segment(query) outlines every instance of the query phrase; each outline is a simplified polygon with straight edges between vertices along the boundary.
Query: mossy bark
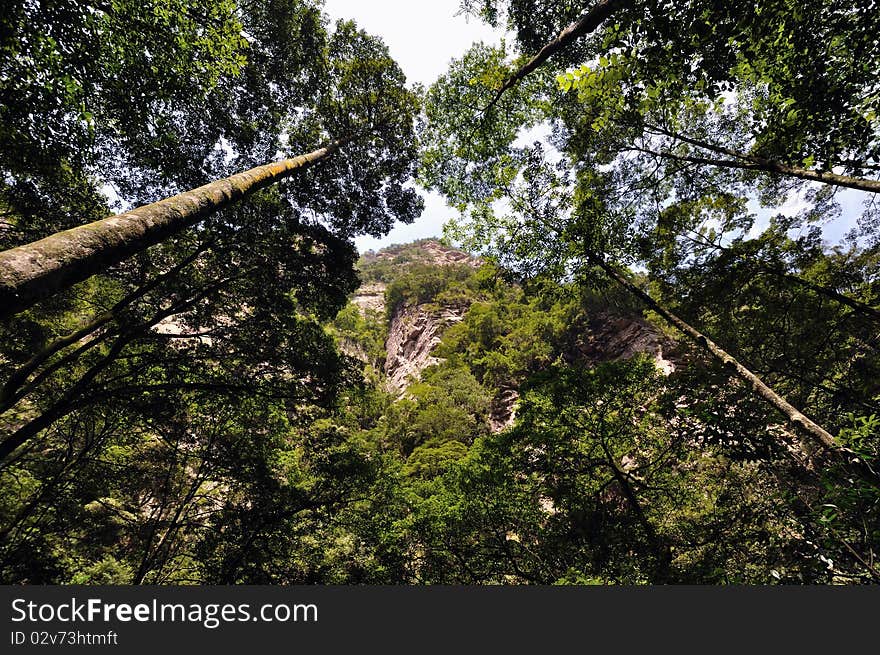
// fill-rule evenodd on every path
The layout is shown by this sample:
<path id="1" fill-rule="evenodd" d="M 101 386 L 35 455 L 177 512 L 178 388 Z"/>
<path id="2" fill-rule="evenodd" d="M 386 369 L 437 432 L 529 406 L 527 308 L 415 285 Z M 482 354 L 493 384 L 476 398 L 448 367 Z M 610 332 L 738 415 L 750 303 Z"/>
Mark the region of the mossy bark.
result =
<path id="1" fill-rule="evenodd" d="M 301 171 L 327 158 L 350 140 L 344 139 L 304 155 L 257 167 L 131 211 L 57 233 L 38 241 L 0 252 L 0 318 L 10 316 L 27 308 L 40 300 L 87 278 L 193 225 L 222 208 L 279 180 Z"/>

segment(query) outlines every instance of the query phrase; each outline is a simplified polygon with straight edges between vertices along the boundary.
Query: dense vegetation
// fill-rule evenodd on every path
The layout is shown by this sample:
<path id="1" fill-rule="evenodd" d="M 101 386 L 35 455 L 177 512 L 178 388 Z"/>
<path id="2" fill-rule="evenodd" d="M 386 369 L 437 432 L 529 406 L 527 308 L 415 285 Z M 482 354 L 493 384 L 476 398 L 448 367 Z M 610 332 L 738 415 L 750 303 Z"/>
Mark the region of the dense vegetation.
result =
<path id="1" fill-rule="evenodd" d="M 88 2 L 12 2 L 0 23 L 0 260 L 44 237 L 138 206 L 263 163 L 345 141 L 317 164 L 169 234 L 159 243 L 92 266 L 98 272 L 0 323 L 0 581 L 7 583 L 709 583 L 867 583 L 880 581 L 880 224 L 874 201 L 880 164 L 880 16 L 871 2 L 767 0 L 751 3 L 628 1 L 465 0 L 463 9 L 516 34 L 511 51 L 477 43 L 428 89 L 411 89 L 380 39 L 345 21 L 331 26 L 313 0 Z M 356 259 L 354 236 L 381 233 L 421 213 L 414 179 L 444 194 L 459 215 L 446 235 L 482 260 L 435 263 L 420 242 Z M 400 391 L 386 383 L 386 337 L 408 307 L 431 321 L 450 313 L 432 364 Z M 651 336 L 674 366 L 658 369 L 656 351 L 611 349 L 623 326 Z M 360 308 L 350 297 L 360 283 L 383 291 L 385 311 Z M 829 244 L 827 226 L 844 222 L 848 233 Z M 0 292 L 13 288 L 2 264 Z"/>
<path id="2" fill-rule="evenodd" d="M 840 470 L 805 472 L 797 458 L 797 438 L 780 423 L 779 416 L 743 387 L 730 384 L 727 371 L 696 347 L 661 334 L 660 318 L 640 319 L 641 308 L 618 286 L 541 281 L 518 285 L 507 283 L 503 271 L 487 263 L 463 281 L 456 267 L 436 267 L 426 276 L 416 263 L 386 290 L 388 299 L 402 294 L 432 312 L 441 298 L 468 296 L 464 319 L 447 329 L 436 351 L 444 359 L 399 397 L 373 393 L 367 401 L 372 413 L 358 405 L 358 428 L 390 464 L 397 486 L 397 513 L 381 509 L 386 524 L 371 529 L 387 534 L 405 568 L 393 581 L 535 583 L 650 582 L 742 583 L 871 581 L 871 574 L 849 548 L 876 549 L 876 533 L 863 528 L 877 523 L 876 492 L 851 478 L 840 486 Z M 665 377 L 648 353 L 606 362 L 592 350 L 588 339 L 607 323 L 620 319 L 646 326 L 666 347 L 663 355 L 675 361 L 675 372 Z M 804 408 L 822 421 L 843 415 L 840 435 L 863 448 L 871 442 L 874 419 L 857 419 L 859 400 L 823 410 L 824 399 L 817 394 Z M 496 433 L 490 429 L 494 402 L 505 389 L 519 389 L 515 424 Z M 826 345 L 807 340 L 818 326 L 805 323 L 791 338 L 810 360 L 819 360 Z M 717 306 L 740 302 L 737 288 L 711 289 Z M 764 349 L 765 331 L 744 335 L 743 351 Z M 792 291 L 787 288 L 750 311 L 775 307 Z M 815 312 L 825 304 L 820 296 L 800 299 Z"/>

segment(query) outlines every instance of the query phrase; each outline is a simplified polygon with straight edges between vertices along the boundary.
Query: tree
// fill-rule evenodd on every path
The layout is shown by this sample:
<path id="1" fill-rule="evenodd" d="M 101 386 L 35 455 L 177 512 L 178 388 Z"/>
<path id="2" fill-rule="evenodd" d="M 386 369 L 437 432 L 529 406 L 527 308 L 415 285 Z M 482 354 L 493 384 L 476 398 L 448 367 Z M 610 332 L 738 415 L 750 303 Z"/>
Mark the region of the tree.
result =
<path id="1" fill-rule="evenodd" d="M 386 212 L 403 220 L 411 220 L 421 205 L 412 190 L 404 188 L 408 166 L 395 163 L 413 155 L 411 148 L 408 154 L 404 135 L 409 134 L 414 100 L 401 90 L 402 76 L 393 74 L 393 65 L 384 49 L 357 32 L 352 25 L 341 23 L 329 45 L 332 54 L 325 71 L 330 87 L 318 99 L 315 115 L 305 123 L 323 117 L 317 128 L 344 130 L 341 139 L 307 155 L 254 169 L 123 215 L 54 235 L 40 242 L 4 253 L 0 266 L 5 311 L 18 311 L 37 299 L 104 269 L 215 212 L 227 204 L 334 154 L 339 148 L 369 132 L 368 147 L 387 149 L 388 155 L 378 156 L 360 175 L 361 193 L 377 195 L 375 204 L 358 205 L 358 216 L 350 200 L 331 197 L 334 184 L 328 182 L 324 187 L 327 198 L 322 201 L 298 199 L 305 205 L 322 206 L 324 212 L 331 210 L 341 231 L 374 230 L 390 227 Z M 340 170 L 334 172 L 335 186 L 339 186 Z M 384 142 L 376 137 L 384 134 Z"/>
<path id="2" fill-rule="evenodd" d="M 876 16 L 867 6 L 827 2 L 808 12 L 783 2 L 721 7 L 714 3 L 630 3 L 575 39 L 554 38 L 559 26 L 577 16 L 578 8 L 565 3 L 546 11 L 540 2 L 478 3 L 486 16 L 518 30 L 520 48 L 538 56 L 507 63 L 502 52 L 492 60 L 469 53 L 429 90 L 424 181 L 445 194 L 462 214 L 447 233 L 531 279 L 546 276 L 601 287 L 597 267 L 692 337 L 708 356 L 718 356 L 752 386 L 757 377 L 760 395 L 785 412 L 792 401 L 823 426 L 804 430 L 822 447 L 840 448 L 838 457 L 822 465 L 825 476 L 846 468 L 870 488 L 877 488 L 872 455 L 860 456 L 831 435 L 848 429 L 842 421 L 848 410 L 869 419 L 877 392 L 866 380 L 875 363 L 876 298 L 873 283 L 872 213 L 867 212 L 845 246 L 829 252 L 815 223 L 833 217 L 835 185 L 874 191 L 877 183 L 858 177 L 875 166 L 877 135 L 873 88 L 861 58 L 878 56 L 871 34 Z M 779 206 L 805 179 L 830 183 L 807 193 L 808 207 L 792 217 L 776 216 L 765 229 L 747 205 L 750 196 L 768 207 Z M 816 503 L 817 478 L 805 467 L 789 482 Z M 552 129 L 550 136 L 529 146 L 518 137 L 543 121 Z M 645 265 L 648 275 L 637 284 L 620 272 L 619 264 Z M 787 449 L 790 435 L 765 433 L 759 450 L 769 457 L 770 440 Z M 470 102 L 452 111 L 448 90 L 467 86 Z M 734 425 L 728 434 L 754 445 L 749 428 Z M 557 84 L 545 82 L 555 63 Z M 721 298 L 725 317 L 714 314 Z M 510 108 L 498 116 L 500 102 Z"/>
<path id="3" fill-rule="evenodd" d="M 57 233 L 42 240 L 0 253 L 0 300 L 4 304 L 3 317 L 19 312 L 46 296 L 69 287 L 189 227 L 226 206 L 330 156 L 343 144 L 334 142 L 327 146 L 302 156 L 262 166 L 132 211 Z"/>
<path id="4" fill-rule="evenodd" d="M 175 121 L 188 104 L 215 92 L 222 80 L 241 72 L 247 47 L 231 1 L 200 3 L 183 0 L 171 2 L 73 2 L 33 3 L 15 1 L 7 4 L 0 29 L 0 50 L 3 54 L 3 79 L 0 83 L 0 170 L 4 171 L 0 192 L 4 228 L 0 245 L 6 248 L 106 215 L 106 201 L 95 189 L 94 176 L 103 161 L 115 159 L 119 152 L 133 147 L 139 135 L 149 135 L 158 142 L 166 137 L 163 127 Z"/>
<path id="5" fill-rule="evenodd" d="M 123 216 L 144 218 L 197 190 L 190 215 L 170 211 L 109 256 L 103 236 L 67 286 L 8 317 L 0 332 L 0 578 L 9 583 L 537 583 L 860 583 L 876 580 L 880 350 L 877 341 L 877 223 L 870 209 L 843 242 L 829 247 L 818 225 L 834 216 L 838 184 L 862 185 L 876 165 L 876 16 L 868 2 L 821 1 L 812 13 L 788 0 L 764 0 L 744 6 L 694 1 L 572 2 L 465 0 L 463 7 L 513 29 L 520 58 L 503 47 L 473 46 L 424 96 L 424 112 L 382 43 L 346 21 L 329 26 L 318 5 L 306 0 L 135 5 L 115 0 L 100 7 L 70 3 L 15 3 L 0 20 L 4 67 L 21 75 L 0 81 L 3 142 L 17 146 L 0 153 L 0 260 L 54 244 L 64 259 L 74 236 L 128 220 L 106 216 L 111 185 Z M 410 182 L 418 163 L 420 180 L 441 191 L 461 214 L 448 233 L 490 260 L 482 265 L 435 266 L 414 243 L 355 261 L 354 235 L 382 233 L 421 209 Z M 460 319 L 437 334 L 436 361 L 400 397 L 383 386 L 384 340 L 396 311 L 414 303 L 426 310 L 454 308 Z M 386 316 L 345 302 L 359 280 L 386 285 Z M 807 195 L 803 210 L 758 217 L 754 203 L 773 208 L 794 192 Z M 45 278 L 26 293 L 48 291 Z"/>
<path id="6" fill-rule="evenodd" d="M 100 212 L 100 205 L 78 215 L 100 182 L 111 182 L 127 203 L 144 203 L 266 161 L 369 124 L 371 129 L 321 164 L 327 168 L 264 189 L 118 263 L 8 320 L 3 326 L 2 461 L 0 482 L 9 501 L 2 509 L 4 580 L 151 582 L 193 581 L 210 577 L 192 564 L 213 516 L 240 516 L 261 534 L 282 534 L 285 515 L 274 511 L 300 493 L 273 478 L 279 458 L 290 457 L 317 416 L 333 413 L 338 395 L 359 383 L 352 361 L 340 355 L 320 324 L 334 316 L 355 284 L 353 234 L 385 232 L 395 219 L 412 220 L 420 209 L 420 199 L 406 186 L 416 160 L 412 118 L 417 103 L 381 42 L 343 21 L 329 31 L 319 10 L 307 2 L 248 3 L 239 13 L 249 43 L 248 57 L 181 102 L 157 96 L 144 115 L 156 123 L 123 131 L 117 123 L 95 119 L 95 141 L 75 147 L 82 157 L 75 170 L 93 191 L 83 202 L 56 208 L 40 226 L 10 204 L 11 246 L 54 232 Z M 308 507 L 339 512 L 346 494 L 326 495 Z M 235 554 L 230 543 L 223 554 L 253 562 L 253 550 Z M 90 74 L 114 63 L 109 58 L 96 60 Z M 265 499 L 248 514 L 246 498 Z M 57 27 L 50 20 L 40 26 L 49 32 Z"/>
<path id="7" fill-rule="evenodd" d="M 554 58 L 540 56 L 506 74 L 500 83 L 474 72 L 474 93 L 497 102 L 499 88 L 506 91 L 557 62 L 562 90 L 577 89 L 578 103 L 546 86 L 532 84 L 531 107 L 556 124 L 555 144 L 569 153 L 576 171 L 598 166 L 612 167 L 614 191 L 606 201 L 623 214 L 622 221 L 649 225 L 670 190 L 685 197 L 696 197 L 704 190 L 721 187 L 736 193 L 762 185 L 766 202 L 776 202 L 793 187 L 786 179 L 805 179 L 873 191 L 877 181 L 857 177 L 876 161 L 876 100 L 862 57 L 877 57 L 876 45 L 864 36 L 874 32 L 876 16 L 867 6 L 827 2 L 809 13 L 780 1 L 730 8 L 699 2 L 686 3 L 640 2 L 614 8 L 613 19 L 595 25 L 590 33 L 575 28 L 607 3 L 599 3 L 565 31 L 569 36 L 561 42 L 553 37 L 552 20 L 570 20 L 577 8 L 569 3 L 552 10 L 537 2 L 465 3 L 496 23 L 504 15 L 526 52 L 534 52 L 544 42 Z M 496 159 L 515 156 L 509 141 L 495 140 Z M 742 171 L 740 176 L 707 175 L 706 165 Z M 442 186 L 452 198 L 463 191 L 432 176 L 425 181 Z M 435 125 L 440 141 L 456 131 L 439 119 Z M 499 181 L 512 178 L 510 161 L 496 173 Z M 486 125 L 496 120 L 491 110 L 481 115 Z M 830 170 L 836 165 L 854 173 L 846 176 Z M 457 125 L 468 122 L 467 112 L 454 118 Z M 519 123 L 524 129 L 539 119 Z M 491 181 L 496 175 L 488 171 L 482 175 Z M 834 41 L 828 53 L 821 44 Z M 525 18 L 541 14 L 539 23 Z M 462 151 L 457 157 L 477 160 Z M 828 38 L 815 39 L 818 30 Z"/>
<path id="8" fill-rule="evenodd" d="M 481 3 L 481 14 L 496 24 L 503 13 L 526 52 L 538 49 L 536 38 L 546 43 L 545 49 L 511 75 L 504 91 L 558 53 L 570 51 L 569 63 L 597 60 L 566 76 L 568 86 L 601 87 L 607 82 L 619 84 L 599 110 L 599 114 L 632 117 L 663 106 L 666 119 L 695 104 L 716 102 L 722 92 L 737 91 L 752 103 L 750 107 L 740 106 L 747 115 L 749 133 L 758 141 L 758 155 L 796 165 L 809 157 L 829 170 L 836 163 L 855 168 L 876 158 L 876 98 L 871 92 L 870 61 L 880 55 L 872 38 L 878 20 L 869 3 L 843 3 L 828 0 L 806 12 L 799 4 L 774 0 L 745 6 L 721 5 L 701 1 L 677 3 L 647 1 L 627 3 L 598 3 L 554 39 L 550 39 L 552 27 L 541 24 L 542 29 L 524 28 L 525 16 L 541 15 L 552 20 L 571 12 L 570 4 L 554 12 L 542 11 L 541 3 L 515 0 L 503 3 L 488 0 Z M 851 148 L 862 156 L 839 159 Z M 581 49 L 575 47 L 579 38 L 587 41 Z M 506 12 L 498 11 L 499 4 L 506 4 Z"/>
<path id="9" fill-rule="evenodd" d="M 776 118 L 776 110 L 755 94 L 756 85 L 766 84 L 770 98 L 807 97 L 801 76 L 790 77 L 797 65 L 793 49 L 810 47 L 807 36 L 815 18 L 773 2 L 757 7 L 723 8 L 700 2 L 676 4 L 646 2 L 610 7 L 601 2 L 568 28 L 533 59 L 509 73 L 493 94 L 491 77 L 505 64 L 469 56 L 454 64 L 448 77 L 440 80 L 427 98 L 436 121 L 428 128 L 424 180 L 447 194 L 470 219 L 469 230 L 483 246 L 492 238 L 507 240 L 504 250 L 516 249 L 516 259 L 523 262 L 540 242 L 545 263 L 549 236 L 560 262 L 549 267 L 566 272 L 577 259 L 595 262 L 598 252 L 626 261 L 638 261 L 637 243 L 643 244 L 642 252 L 650 251 L 657 218 L 673 196 L 692 200 L 718 192 L 718 176 L 693 182 L 695 175 L 682 175 L 681 160 L 661 171 L 647 161 L 624 158 L 654 115 L 664 122 L 696 124 L 708 114 L 719 113 L 728 133 L 744 125 L 762 148 L 799 116 L 794 108 L 786 122 Z M 816 127 L 847 111 L 852 120 L 835 148 L 852 148 L 863 154 L 848 159 L 852 166 L 873 156 L 868 140 L 858 144 L 871 120 L 862 115 L 863 108 L 836 97 L 815 99 L 811 125 L 799 124 L 801 144 L 821 142 Z M 560 77 L 563 89 L 578 88 L 581 102 L 571 106 L 537 83 L 510 96 L 511 90 L 554 55 L 572 46 L 582 36 L 586 42 L 580 57 L 594 61 Z M 553 142 L 565 152 L 557 170 L 569 163 L 575 172 L 573 183 L 547 162 L 542 147 L 514 146 L 515 130 L 531 127 L 541 114 L 558 125 Z M 721 148 L 728 155 L 741 157 L 741 167 L 870 188 L 872 183 L 813 173 L 789 164 L 770 161 L 765 156 Z M 867 89 L 871 83 L 858 66 L 845 67 L 828 61 L 816 74 L 834 88 Z M 472 94 L 492 98 L 478 115 L 451 111 L 443 100 L 461 79 L 470 80 Z M 860 43 L 873 15 L 863 7 L 854 10 L 854 23 L 834 23 L 840 42 Z M 489 204 L 501 198 L 514 199 L 510 218 L 499 219 Z M 496 103 L 504 98 L 518 109 L 503 120 L 496 116 Z M 770 40 L 771 26 L 791 29 L 794 34 L 778 43 Z M 525 7 L 534 3 L 510 2 L 507 14 L 514 23 Z M 830 433 L 819 427 L 808 431 L 826 447 L 833 443 Z M 722 94 L 734 90 L 740 94 L 736 108 L 726 109 Z M 831 17 L 843 8 L 829 2 L 820 9 Z M 659 128 L 659 132 L 707 147 L 705 143 Z M 499 15 L 488 1 L 482 9 L 491 19 Z M 730 193 L 743 189 L 721 180 Z M 693 25 L 693 32 L 676 31 L 684 25 Z M 755 74 L 757 57 L 763 57 L 759 74 Z M 479 151 L 473 146 L 475 134 L 480 140 Z M 828 294 L 848 298 L 829 288 Z M 699 221 L 689 229 L 700 230 Z"/>

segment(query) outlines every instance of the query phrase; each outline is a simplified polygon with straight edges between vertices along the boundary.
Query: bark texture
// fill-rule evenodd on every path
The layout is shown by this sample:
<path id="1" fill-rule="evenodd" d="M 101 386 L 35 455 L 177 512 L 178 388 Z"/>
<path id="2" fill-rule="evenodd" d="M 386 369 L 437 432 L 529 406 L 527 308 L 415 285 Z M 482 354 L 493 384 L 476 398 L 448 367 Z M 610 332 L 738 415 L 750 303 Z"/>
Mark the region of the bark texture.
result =
<path id="1" fill-rule="evenodd" d="M 191 226 L 219 210 L 279 180 L 301 171 L 328 157 L 350 140 L 344 139 L 304 155 L 260 166 L 133 210 L 57 233 L 38 241 L 0 252 L 0 319 L 24 310 L 40 300 L 87 278 Z"/>

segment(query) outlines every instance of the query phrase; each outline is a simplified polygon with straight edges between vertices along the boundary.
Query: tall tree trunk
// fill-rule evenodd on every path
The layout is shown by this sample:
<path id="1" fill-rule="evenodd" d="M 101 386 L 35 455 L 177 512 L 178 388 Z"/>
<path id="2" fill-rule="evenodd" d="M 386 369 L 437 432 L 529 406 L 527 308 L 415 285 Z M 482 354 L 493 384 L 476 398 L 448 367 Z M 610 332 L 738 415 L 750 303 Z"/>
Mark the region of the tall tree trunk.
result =
<path id="1" fill-rule="evenodd" d="M 760 265 L 760 270 L 766 271 L 781 278 L 808 289 L 816 293 L 848 307 L 854 311 L 861 314 L 866 315 L 876 321 L 880 321 L 880 310 L 854 299 L 831 288 L 817 284 L 809 280 L 793 274 L 785 272 L 781 267 L 776 267 L 768 265 Z"/>
<path id="2" fill-rule="evenodd" d="M 76 354 L 84 349 L 79 349 L 69 356 L 62 358 L 40 373 L 31 385 L 22 390 L 29 378 L 47 360 L 60 351 L 92 335 L 103 327 L 116 320 L 121 311 L 184 269 L 208 249 L 211 241 L 203 244 L 171 269 L 157 276 L 116 303 L 112 308 L 96 317 L 91 322 L 79 329 L 56 340 L 32 356 L 30 360 L 14 370 L 0 391 L 0 415 L 19 402 L 31 390 L 37 386 L 41 378 L 76 359 Z M 103 336 L 110 336 L 109 331 L 100 337 L 92 338 L 87 347 L 98 346 Z"/>
<path id="3" fill-rule="evenodd" d="M 833 436 L 814 422 L 776 393 L 757 376 L 706 336 L 661 305 L 645 292 L 628 280 L 596 253 L 590 252 L 587 259 L 598 266 L 609 276 L 647 304 L 650 308 L 679 330 L 697 343 L 717 360 L 731 368 L 740 379 L 747 383 L 766 401 L 786 416 L 789 421 L 823 448 L 835 450 L 839 448 Z"/>
<path id="4" fill-rule="evenodd" d="M 89 277 L 191 226 L 221 209 L 277 181 L 302 171 L 329 157 L 352 139 L 344 138 L 307 154 L 257 167 L 131 211 L 57 233 L 35 242 L 0 252 L 0 319 L 22 311 L 40 300 Z"/>
<path id="5" fill-rule="evenodd" d="M 814 422 L 776 393 L 756 375 L 707 337 L 661 305 L 641 289 L 630 282 L 611 265 L 607 263 L 596 253 L 587 250 L 587 258 L 630 292 L 641 299 L 652 309 L 680 331 L 696 342 L 715 359 L 733 370 L 736 376 L 751 386 L 762 399 L 786 416 L 790 423 L 820 446 L 824 451 L 837 459 L 845 469 L 875 487 L 880 489 L 880 473 L 854 451 L 837 443 L 831 434 Z"/>
<path id="6" fill-rule="evenodd" d="M 610 16 L 620 9 L 629 4 L 629 0 L 601 0 L 578 19 L 562 30 L 556 38 L 549 42 L 531 59 L 516 71 L 505 81 L 492 100 L 484 110 L 484 113 L 489 111 L 499 100 L 503 94 L 557 53 L 567 47 L 581 37 L 594 31 Z"/>

